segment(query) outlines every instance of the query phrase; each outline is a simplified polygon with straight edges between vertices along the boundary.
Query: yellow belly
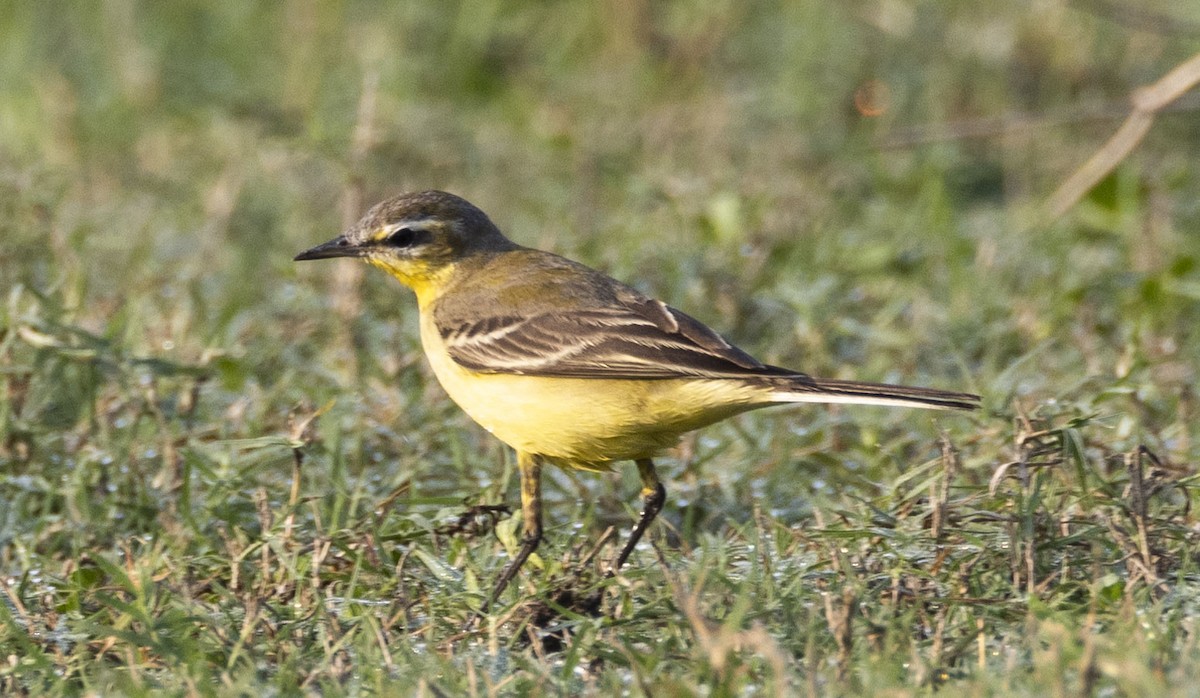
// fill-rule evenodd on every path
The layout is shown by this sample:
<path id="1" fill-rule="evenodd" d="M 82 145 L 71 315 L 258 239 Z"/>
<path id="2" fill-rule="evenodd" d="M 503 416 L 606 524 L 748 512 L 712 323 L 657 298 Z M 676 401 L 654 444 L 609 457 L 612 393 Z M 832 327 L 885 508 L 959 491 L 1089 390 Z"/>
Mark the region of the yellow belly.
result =
<path id="1" fill-rule="evenodd" d="M 674 445 L 682 434 L 763 404 L 762 391 L 735 380 L 670 379 L 662 380 L 586 379 L 475 373 L 455 364 L 445 350 L 436 328 L 423 312 L 421 324 L 422 341 L 434 373 L 447 393 L 470 417 L 502 441 L 519 451 L 537 455 L 559 465 L 602 470 L 613 461 L 651 457 Z"/>

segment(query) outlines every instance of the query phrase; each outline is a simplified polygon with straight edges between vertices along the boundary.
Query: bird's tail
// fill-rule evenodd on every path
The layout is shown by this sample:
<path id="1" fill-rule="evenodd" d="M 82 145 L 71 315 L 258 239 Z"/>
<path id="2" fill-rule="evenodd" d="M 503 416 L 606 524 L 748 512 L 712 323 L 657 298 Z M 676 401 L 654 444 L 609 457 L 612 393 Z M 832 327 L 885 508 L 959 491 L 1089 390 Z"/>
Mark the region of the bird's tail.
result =
<path id="1" fill-rule="evenodd" d="M 914 407 L 918 408 L 974 410 L 980 407 L 980 397 L 974 394 L 917 387 L 830 379 L 813 378 L 806 375 L 798 374 L 773 381 L 775 389 L 770 396 L 773 402 L 785 403 L 794 402 L 839 403 Z"/>

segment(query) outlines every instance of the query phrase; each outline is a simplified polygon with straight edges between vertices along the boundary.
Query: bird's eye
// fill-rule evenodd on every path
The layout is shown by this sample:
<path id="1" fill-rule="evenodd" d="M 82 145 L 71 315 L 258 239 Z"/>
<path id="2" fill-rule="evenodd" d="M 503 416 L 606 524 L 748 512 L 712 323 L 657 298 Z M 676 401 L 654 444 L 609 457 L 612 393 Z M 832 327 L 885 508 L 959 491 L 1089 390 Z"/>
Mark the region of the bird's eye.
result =
<path id="1" fill-rule="evenodd" d="M 405 227 L 400 227 L 383 240 L 383 244 L 391 247 L 406 248 L 415 246 L 425 241 L 428 235 L 426 231 Z"/>

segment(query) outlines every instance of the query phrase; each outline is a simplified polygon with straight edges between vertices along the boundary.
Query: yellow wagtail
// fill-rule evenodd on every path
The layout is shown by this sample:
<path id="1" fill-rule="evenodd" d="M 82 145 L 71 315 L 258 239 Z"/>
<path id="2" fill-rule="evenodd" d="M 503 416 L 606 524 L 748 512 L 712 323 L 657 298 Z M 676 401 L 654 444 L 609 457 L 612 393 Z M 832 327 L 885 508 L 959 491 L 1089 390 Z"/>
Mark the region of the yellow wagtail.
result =
<path id="1" fill-rule="evenodd" d="M 876 404 L 942 409 L 975 409 L 980 403 L 977 395 L 915 387 L 816 378 L 791 370 L 761 363 L 695 319 L 590 268 L 550 253 L 523 247 L 508 240 L 481 210 L 452 193 L 429 191 L 402 195 L 376 205 L 341 236 L 296 255 L 296 261 L 356 256 L 390 273 L 417 294 L 422 345 L 436 377 L 453 400 L 485 429 L 516 450 L 521 478 L 523 545 L 498 578 L 488 604 L 493 603 L 542 539 L 540 476 L 543 464 L 606 471 L 614 461 L 634 460 L 642 482 L 643 509 L 629 539 L 614 562 L 613 571 L 620 568 L 663 505 L 666 493 L 651 459 L 676 443 L 682 434 L 755 408 L 798 402 Z"/>

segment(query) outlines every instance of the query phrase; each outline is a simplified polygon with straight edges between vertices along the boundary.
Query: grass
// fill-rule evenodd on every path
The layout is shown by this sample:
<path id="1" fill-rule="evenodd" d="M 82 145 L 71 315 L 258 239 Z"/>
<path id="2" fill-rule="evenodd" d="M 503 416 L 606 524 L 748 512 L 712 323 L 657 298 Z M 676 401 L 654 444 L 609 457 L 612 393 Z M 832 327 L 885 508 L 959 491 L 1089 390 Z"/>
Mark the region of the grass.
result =
<path id="1" fill-rule="evenodd" d="M 1200 326 L 1199 133 L 1189 103 L 1159 119 L 1146 142 L 1062 221 L 1039 217 L 1040 204 L 1113 130 L 1128 94 L 1189 56 L 1194 12 L 1164 1 L 1114 16 L 1106 3 L 1031 3 L 992 8 L 921 3 L 584 3 L 323 4 L 169 3 L 13 7 L 0 21 L 0 648 L 0 685 L 6 693 L 62 695 L 524 694 L 531 692 L 655 695 L 1190 694 L 1200 673 L 1197 633 L 1196 326 Z M 516 240 L 587 261 L 704 320 L 765 361 L 824 375 L 978 390 L 987 408 L 973 417 L 865 408 L 802 408 L 749 414 L 691 436 L 662 462 L 670 499 L 659 524 L 616 579 L 601 574 L 637 514 L 637 474 L 548 473 L 546 543 L 478 632 L 461 632 L 519 540 L 513 456 L 450 404 L 422 362 L 412 300 L 390 280 L 349 267 L 292 265 L 294 253 L 330 237 L 369 204 L 396 191 L 433 187 L 457 191 L 481 206 Z M 873 93 L 882 112 L 869 117 L 861 99 Z"/>

